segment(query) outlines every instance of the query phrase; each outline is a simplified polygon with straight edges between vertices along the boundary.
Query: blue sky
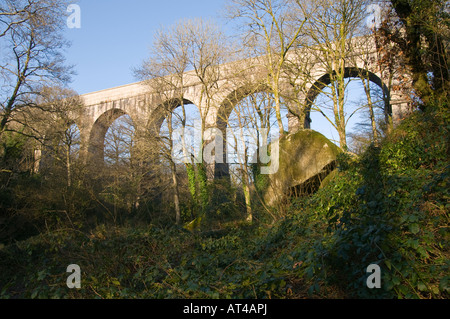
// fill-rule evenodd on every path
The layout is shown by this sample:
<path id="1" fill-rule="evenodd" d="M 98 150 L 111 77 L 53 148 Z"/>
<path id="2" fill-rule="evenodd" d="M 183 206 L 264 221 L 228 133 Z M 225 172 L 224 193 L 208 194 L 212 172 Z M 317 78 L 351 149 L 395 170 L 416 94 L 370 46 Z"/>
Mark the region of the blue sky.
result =
<path id="1" fill-rule="evenodd" d="M 67 29 L 66 37 L 72 44 L 66 53 L 67 63 L 75 66 L 76 73 L 70 86 L 80 94 L 82 94 L 136 82 L 131 69 L 139 66 L 148 55 L 154 32 L 161 26 L 171 25 L 179 19 L 200 17 L 214 19 L 222 23 L 220 13 L 227 0 L 128 0 L 81 0 L 73 2 L 81 7 L 81 29 Z"/>

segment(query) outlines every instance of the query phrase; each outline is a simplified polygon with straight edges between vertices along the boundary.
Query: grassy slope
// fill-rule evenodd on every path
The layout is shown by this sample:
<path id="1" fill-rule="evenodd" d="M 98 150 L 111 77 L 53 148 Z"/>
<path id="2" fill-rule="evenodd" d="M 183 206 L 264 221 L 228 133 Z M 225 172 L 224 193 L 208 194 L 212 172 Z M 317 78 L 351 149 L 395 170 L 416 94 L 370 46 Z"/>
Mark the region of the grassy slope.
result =
<path id="1" fill-rule="evenodd" d="M 100 228 L 89 234 L 68 230 L 44 234 L 0 249 L 0 297 L 5 298 L 282 298 L 393 298 L 448 298 L 449 248 L 448 221 L 449 204 L 448 111 L 431 114 L 417 114 L 408 119 L 378 148 L 371 147 L 357 162 L 341 157 L 339 174 L 314 196 L 293 202 L 286 217 L 273 224 L 236 225 L 216 234 L 196 234 L 174 227 L 164 229 L 152 226 L 139 227 Z M 66 266 L 75 263 L 81 266 L 82 273 L 82 290 L 69 290 L 66 286 Z M 382 289 L 368 289 L 365 282 L 367 277 L 366 268 L 371 263 L 378 263 L 382 270 Z"/>

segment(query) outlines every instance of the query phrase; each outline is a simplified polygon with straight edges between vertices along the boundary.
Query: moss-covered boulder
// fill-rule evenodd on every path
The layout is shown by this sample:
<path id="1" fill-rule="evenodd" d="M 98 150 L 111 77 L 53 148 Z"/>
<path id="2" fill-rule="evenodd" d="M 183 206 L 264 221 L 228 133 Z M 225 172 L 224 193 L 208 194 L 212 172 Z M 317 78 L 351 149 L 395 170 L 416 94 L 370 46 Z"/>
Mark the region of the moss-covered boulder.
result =
<path id="1" fill-rule="evenodd" d="M 272 206 L 280 202 L 295 191 L 308 190 L 309 187 L 312 190 L 317 189 L 321 182 L 335 167 L 337 155 L 342 151 L 333 143 L 322 134 L 313 130 L 306 129 L 282 137 L 279 142 L 279 163 L 278 170 L 272 174 L 265 176 L 259 176 L 265 181 L 263 189 L 259 188 L 263 193 L 264 199 L 267 204 Z M 316 187 L 313 185 L 319 183 Z"/>

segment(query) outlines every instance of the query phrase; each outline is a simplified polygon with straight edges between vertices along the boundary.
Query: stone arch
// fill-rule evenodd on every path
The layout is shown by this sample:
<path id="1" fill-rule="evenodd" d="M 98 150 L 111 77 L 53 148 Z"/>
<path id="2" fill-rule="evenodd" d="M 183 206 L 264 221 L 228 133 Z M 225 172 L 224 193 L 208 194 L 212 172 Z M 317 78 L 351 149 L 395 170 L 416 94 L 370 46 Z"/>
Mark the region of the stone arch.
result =
<path id="1" fill-rule="evenodd" d="M 231 114 L 238 103 L 247 97 L 254 93 L 271 92 L 270 88 L 265 83 L 260 82 L 256 83 L 246 84 L 238 87 L 229 93 L 219 106 L 216 118 L 216 128 L 222 132 L 223 140 L 222 147 L 223 145 L 223 158 L 222 163 L 214 163 L 214 179 L 227 178 L 230 176 L 230 170 L 229 165 L 227 162 L 227 142 L 226 144 L 227 134 L 228 120 Z"/>
<path id="2" fill-rule="evenodd" d="M 200 117 L 198 114 L 192 115 L 193 108 L 197 112 L 201 114 L 201 110 L 199 106 L 193 102 L 193 99 L 187 97 L 185 98 L 167 98 L 166 100 L 155 102 L 156 107 L 152 109 L 148 121 L 143 127 L 145 132 L 142 136 L 142 141 L 145 148 L 153 150 L 150 162 L 154 160 L 154 156 L 159 157 L 161 147 L 165 142 L 165 138 L 167 138 L 167 122 L 164 126 L 164 122 L 168 120 L 168 113 L 173 113 L 183 105 L 188 108 L 186 110 L 186 120 L 188 120 L 186 131 L 182 131 L 187 135 L 182 135 L 180 122 L 177 122 L 175 115 L 172 121 L 173 136 L 172 134 L 173 150 L 177 154 L 182 149 L 182 145 L 186 145 L 190 149 L 199 150 L 194 154 L 200 154 L 201 140 L 195 138 L 199 137 L 191 132 L 194 130 L 200 129 L 200 126 L 191 126 L 191 120 L 200 121 Z M 183 163 L 187 159 L 182 156 L 174 158 L 173 159 L 176 165 Z M 182 136 L 185 140 L 186 144 L 181 143 Z"/>
<path id="3" fill-rule="evenodd" d="M 264 83 L 257 83 L 255 84 L 249 84 L 243 85 L 237 88 L 227 95 L 220 105 L 219 108 L 216 121 L 216 127 L 220 129 L 226 129 L 227 122 L 230 115 L 237 104 L 245 98 L 252 94 L 256 93 L 265 92 L 271 92 L 270 88 Z"/>
<path id="4" fill-rule="evenodd" d="M 370 71 L 368 71 L 358 67 L 347 67 L 345 70 L 345 78 L 361 78 L 361 74 L 364 72 L 368 72 L 370 82 L 374 83 L 383 90 L 385 97 L 386 97 L 385 106 L 386 111 L 391 115 L 392 111 L 388 101 L 390 100 L 390 91 L 386 85 L 378 75 Z M 321 90 L 331 83 L 330 74 L 326 73 L 317 79 L 308 91 L 305 98 L 305 109 L 307 114 L 306 118 L 310 121 L 310 110 L 312 105 L 319 94 L 320 94 Z"/>
<path id="5" fill-rule="evenodd" d="M 122 109 L 114 108 L 108 110 L 99 116 L 92 126 L 89 136 L 88 147 L 88 159 L 92 164 L 103 165 L 104 163 L 104 149 L 106 133 L 115 120 L 124 115 L 130 115 Z M 136 123 L 134 119 L 130 116 L 133 122 Z"/>
<path id="6" fill-rule="evenodd" d="M 168 98 L 168 99 L 159 103 L 156 107 L 151 113 L 148 121 L 147 126 L 153 134 L 159 134 L 162 125 L 166 117 L 165 114 L 168 109 L 171 113 L 177 108 L 182 105 L 194 105 L 198 108 L 200 107 L 191 100 L 193 99 L 183 98 Z"/>

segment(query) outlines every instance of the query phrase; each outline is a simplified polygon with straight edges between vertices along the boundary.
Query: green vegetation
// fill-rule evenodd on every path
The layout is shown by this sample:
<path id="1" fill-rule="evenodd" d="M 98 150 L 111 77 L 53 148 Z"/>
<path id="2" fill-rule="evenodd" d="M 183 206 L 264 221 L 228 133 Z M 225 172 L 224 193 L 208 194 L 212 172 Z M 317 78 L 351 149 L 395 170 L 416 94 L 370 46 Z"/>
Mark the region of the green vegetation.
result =
<path id="1" fill-rule="evenodd" d="M 450 127 L 448 106 L 439 107 L 435 106 L 424 113 L 420 111 L 406 119 L 377 147 L 371 146 L 359 158 L 350 158 L 344 154 L 339 157 L 338 170 L 325 186 L 314 194 L 307 197 L 292 199 L 288 205 L 286 214 L 269 223 L 263 222 L 265 212 L 262 208 L 255 212 L 256 220 L 251 224 L 230 219 L 225 223 L 215 223 L 213 228 L 190 232 L 181 227 L 165 224 L 121 224 L 116 226 L 100 223 L 94 228 L 77 227 L 77 216 L 71 216 L 71 223 L 62 223 L 27 239 L 4 244 L 0 249 L 0 298 L 449 298 L 449 186 L 450 172 L 448 136 Z M 370 289 L 366 287 L 367 266 L 374 263 L 380 265 L 382 272 L 382 289 Z M 81 289 L 68 290 L 66 267 L 74 263 L 81 266 Z"/>

